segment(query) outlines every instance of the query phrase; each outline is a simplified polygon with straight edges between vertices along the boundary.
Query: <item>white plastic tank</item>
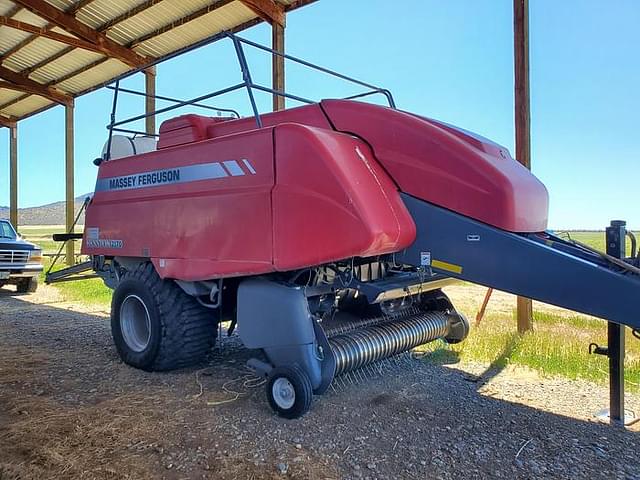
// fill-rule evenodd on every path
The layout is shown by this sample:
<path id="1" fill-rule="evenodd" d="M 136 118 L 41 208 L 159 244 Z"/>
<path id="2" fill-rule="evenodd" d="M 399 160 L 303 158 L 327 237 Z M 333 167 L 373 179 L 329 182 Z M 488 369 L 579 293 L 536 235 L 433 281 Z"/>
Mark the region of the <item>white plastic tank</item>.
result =
<path id="1" fill-rule="evenodd" d="M 113 134 L 111 140 L 110 159 L 116 159 L 144 153 L 157 150 L 156 149 L 157 140 L 153 137 L 146 137 L 142 136 L 136 137 L 130 137 L 123 135 L 117 135 Z M 102 158 L 105 158 L 107 151 L 108 141 L 106 141 L 102 151 Z"/>

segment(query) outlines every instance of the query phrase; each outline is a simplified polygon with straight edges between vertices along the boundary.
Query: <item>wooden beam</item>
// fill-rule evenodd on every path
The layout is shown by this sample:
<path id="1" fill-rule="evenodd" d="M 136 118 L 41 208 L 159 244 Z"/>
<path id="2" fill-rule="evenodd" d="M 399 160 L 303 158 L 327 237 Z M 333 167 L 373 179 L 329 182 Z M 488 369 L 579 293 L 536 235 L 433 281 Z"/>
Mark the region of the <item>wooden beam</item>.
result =
<path id="1" fill-rule="evenodd" d="M 285 11 L 289 11 L 297 9 L 316 2 L 318 0 L 294 0 L 294 1 L 290 3 L 285 6 Z"/>
<path id="2" fill-rule="evenodd" d="M 15 117 L 7 116 L 0 115 L 0 127 L 12 128 L 17 125 L 17 120 Z"/>
<path id="3" fill-rule="evenodd" d="M 148 0 L 142 4 L 103 24 L 96 31 L 103 33 L 113 26 L 138 14 L 163 0 Z M 25 69 L 21 70 L 21 73 L 28 75 L 42 67 L 73 51 L 75 47 L 68 47 L 53 55 L 44 59 Z M 3 56 L 0 56 L 0 61 L 4 60 L 21 48 L 37 38 L 37 36 L 32 36 L 17 46 L 19 48 L 13 48 Z M 88 4 L 96 0 L 86 0 L 80 2 L 67 12 L 74 13 Z M 91 64 L 91 68 L 96 65 L 102 63 L 109 59 L 102 59 Z M 46 27 L 50 29 L 56 26 L 50 24 Z M 63 80 L 58 79 L 55 83 L 61 83 Z M 7 105 L 0 106 L 0 109 Z"/>
<path id="4" fill-rule="evenodd" d="M 24 94 L 12 100 L 1 105 L 0 106 L 0 112 L 6 108 L 19 102 L 29 97 L 31 95 L 29 94 Z"/>
<path id="5" fill-rule="evenodd" d="M 103 53 L 101 49 L 93 43 L 80 39 L 66 35 L 54 32 L 45 27 L 40 27 L 6 17 L 0 15 L 0 25 L 4 25 L 15 29 L 35 34 L 40 37 L 46 38 L 65 44 L 75 47 L 99 53 Z"/>
<path id="6" fill-rule="evenodd" d="M 10 139 L 9 143 L 10 155 L 10 211 L 10 220 L 16 229 L 18 225 L 18 154 L 17 150 L 18 146 L 18 135 L 17 122 L 12 126 L 10 126 Z"/>
<path id="7" fill-rule="evenodd" d="M 51 87 L 38 83 L 26 76 L 11 70 L 1 65 L 0 66 L 0 77 L 14 84 L 16 90 L 23 91 L 27 93 L 39 95 L 49 99 L 55 102 L 67 105 L 73 103 L 73 97 L 58 91 Z"/>
<path id="8" fill-rule="evenodd" d="M 285 17 L 285 10 L 283 6 L 273 0 L 241 0 L 242 3 L 252 10 L 259 16 L 271 24 L 277 24 L 284 28 L 286 22 Z"/>
<path id="9" fill-rule="evenodd" d="M 73 227 L 75 206 L 74 183 L 74 107 L 68 104 L 65 108 L 65 214 L 66 232 L 72 233 Z M 66 261 L 67 265 L 74 265 L 75 261 L 75 245 L 73 241 L 66 242 Z"/>
<path id="10" fill-rule="evenodd" d="M 48 84 L 49 87 L 63 82 L 82 73 L 106 62 L 109 58 L 101 58 L 96 61 L 82 67 L 58 78 Z M 229 30 L 232 33 L 237 33 L 259 24 L 263 21 L 258 18 L 253 18 Z M 99 89 L 110 83 L 112 78 L 102 83 L 87 88 L 76 94 L 77 97 Z M 214 7 L 218 6 L 223 3 L 226 4 L 234 0 L 220 0 L 215 4 L 199 11 L 203 15 L 215 9 Z M 0 111 L 28 97 L 28 95 L 25 95 L 0 105 Z M 50 108 L 50 106 L 46 106 L 20 117 L 22 119 L 38 114 Z M 169 26 L 163 26 L 160 31 L 152 32 L 151 37 L 159 35 L 172 28 Z M 192 14 L 175 22 L 179 22 L 183 24 L 194 19 Z M 131 48 L 134 42 L 126 46 Z M 42 66 L 49 62 L 45 62 Z"/>
<path id="11" fill-rule="evenodd" d="M 152 67 L 145 70 L 145 94 L 147 95 L 145 98 L 145 113 L 148 115 L 155 111 L 156 107 L 155 97 L 156 93 L 156 67 Z M 154 135 L 156 131 L 156 120 L 155 115 L 150 115 L 145 118 L 145 130 L 147 134 Z"/>
<path id="12" fill-rule="evenodd" d="M 478 328 L 484 316 L 486 309 L 486 308 L 491 297 L 493 292 L 493 288 L 488 288 L 480 308 L 476 316 L 475 323 L 475 327 Z"/>
<path id="13" fill-rule="evenodd" d="M 10 57 L 24 47 L 28 45 L 38 38 L 36 34 L 31 36 L 22 41 L 10 49 L 0 56 L 0 62 Z M 70 15 L 75 15 L 79 10 L 96 0 L 83 0 L 64 11 Z M 19 6 L 7 14 L 8 17 L 14 17 L 12 16 L 23 8 Z M 49 23 L 45 28 L 49 30 L 53 29 L 56 25 Z M 65 49 L 65 53 L 73 49 L 69 49 Z"/>
<path id="14" fill-rule="evenodd" d="M 24 92 L 23 88 L 17 85 L 10 82 L 2 81 L 0 79 L 0 88 L 7 89 L 15 91 L 19 91 Z"/>
<path id="15" fill-rule="evenodd" d="M 283 92 L 285 91 L 285 60 L 283 57 L 273 54 L 272 57 L 272 89 Z M 272 50 L 285 54 L 285 29 L 281 24 L 274 23 L 272 26 Z M 285 107 L 285 97 L 274 94 L 273 97 L 273 111 L 283 110 Z"/>
<path id="16" fill-rule="evenodd" d="M 109 29 L 125 20 L 127 20 L 161 2 L 165 0 L 147 0 L 139 5 L 104 23 L 98 28 L 98 31 L 103 32 Z"/>
<path id="17" fill-rule="evenodd" d="M 514 38 L 514 68 L 515 86 L 514 90 L 515 114 L 516 159 L 527 168 L 531 169 L 530 122 L 529 58 L 529 0 L 514 0 L 513 4 Z M 517 298 L 517 324 L 518 332 L 523 333 L 533 329 L 532 310 L 532 300 L 522 297 Z"/>
<path id="18" fill-rule="evenodd" d="M 68 32 L 94 44 L 98 48 L 100 52 L 111 58 L 115 58 L 130 66 L 137 68 L 147 63 L 147 60 L 132 50 L 125 47 L 112 40 L 105 35 L 91 28 L 85 24 L 77 20 L 75 17 L 64 12 L 43 0 L 14 0 L 27 9 Z"/>
<path id="19" fill-rule="evenodd" d="M 171 22 L 151 32 L 140 37 L 132 42 L 129 46 L 130 49 L 146 41 L 192 21 L 202 16 L 210 13 L 232 2 L 234 0 L 216 0 L 211 4 L 187 15 Z"/>

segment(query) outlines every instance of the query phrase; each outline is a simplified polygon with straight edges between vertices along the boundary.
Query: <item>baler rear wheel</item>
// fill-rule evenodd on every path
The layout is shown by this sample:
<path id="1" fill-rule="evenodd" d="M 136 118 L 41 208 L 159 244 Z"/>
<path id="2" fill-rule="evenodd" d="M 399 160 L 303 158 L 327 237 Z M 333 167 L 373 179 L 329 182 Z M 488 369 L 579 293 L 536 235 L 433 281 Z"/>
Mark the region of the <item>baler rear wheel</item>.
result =
<path id="1" fill-rule="evenodd" d="M 124 362 L 134 367 L 149 371 L 165 371 L 189 366 L 202 362 L 213 345 L 217 332 L 214 312 L 202 306 L 192 297 L 187 294 L 173 281 L 161 279 L 151 263 L 142 263 L 133 270 L 126 272 L 114 293 L 111 308 L 111 326 L 112 334 L 117 351 Z"/>
<path id="2" fill-rule="evenodd" d="M 302 369 L 295 365 L 289 366 L 280 366 L 275 368 L 270 372 L 266 387 L 266 392 L 268 401 L 273 410 L 281 417 L 289 419 L 299 418 L 309 410 L 313 399 L 313 388 L 310 380 L 308 376 Z"/>

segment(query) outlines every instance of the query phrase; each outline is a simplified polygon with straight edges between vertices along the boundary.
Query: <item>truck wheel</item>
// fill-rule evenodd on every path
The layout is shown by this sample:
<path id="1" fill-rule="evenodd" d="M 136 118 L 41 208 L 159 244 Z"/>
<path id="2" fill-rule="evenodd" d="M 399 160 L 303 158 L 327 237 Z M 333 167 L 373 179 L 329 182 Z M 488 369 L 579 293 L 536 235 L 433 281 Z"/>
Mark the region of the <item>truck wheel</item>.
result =
<path id="1" fill-rule="evenodd" d="M 309 410 L 313 397 L 313 389 L 308 375 L 299 367 L 294 365 L 290 366 L 283 366 L 274 368 L 270 373 L 266 386 L 266 392 L 268 401 L 273 410 L 281 417 L 289 419 L 299 418 Z"/>
<path id="2" fill-rule="evenodd" d="M 169 370 L 189 366 L 202 362 L 213 345 L 217 332 L 214 312 L 202 306 L 171 280 L 162 280 L 151 263 L 142 263 L 133 270 L 126 273 L 114 292 L 111 308 L 111 326 L 112 334 L 118 353 L 124 362 L 134 367 L 149 371 Z"/>
<path id="3" fill-rule="evenodd" d="M 31 278 L 21 279 L 17 284 L 16 288 L 18 293 L 32 293 L 37 290 L 38 282 L 37 278 L 33 277 Z"/>

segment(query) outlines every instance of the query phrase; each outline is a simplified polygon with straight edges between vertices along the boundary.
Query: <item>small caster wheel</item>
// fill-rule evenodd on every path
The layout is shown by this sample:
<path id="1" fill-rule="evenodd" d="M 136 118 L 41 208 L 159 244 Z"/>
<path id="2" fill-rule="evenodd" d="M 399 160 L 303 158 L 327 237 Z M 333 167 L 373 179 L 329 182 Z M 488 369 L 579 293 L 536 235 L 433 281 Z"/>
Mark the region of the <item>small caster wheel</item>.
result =
<path id="1" fill-rule="evenodd" d="M 268 401 L 273 410 L 280 416 L 284 418 L 291 419 L 298 418 L 305 414 L 310 408 L 313 396 L 313 389 L 308 375 L 297 365 L 276 367 L 270 372 L 266 386 L 266 392 Z"/>

